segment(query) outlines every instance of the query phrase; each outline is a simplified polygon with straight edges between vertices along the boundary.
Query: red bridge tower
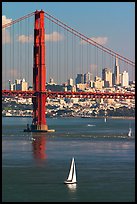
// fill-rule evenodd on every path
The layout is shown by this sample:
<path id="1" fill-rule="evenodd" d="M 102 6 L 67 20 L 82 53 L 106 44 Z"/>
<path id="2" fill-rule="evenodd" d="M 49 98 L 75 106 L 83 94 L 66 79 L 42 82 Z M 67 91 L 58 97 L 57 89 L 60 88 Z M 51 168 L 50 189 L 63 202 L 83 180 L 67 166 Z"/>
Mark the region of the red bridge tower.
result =
<path id="1" fill-rule="evenodd" d="M 37 94 L 37 96 L 33 98 L 33 119 L 31 127 L 32 130 L 43 131 L 47 131 L 48 129 L 48 127 L 46 123 L 46 117 L 45 113 L 46 109 L 45 105 L 46 101 L 46 97 L 45 93 L 41 93 L 46 91 L 45 84 L 46 86 L 46 75 L 45 56 L 45 37 L 44 18 L 44 11 L 40 10 L 42 11 L 35 11 L 35 18 L 34 37 L 34 58 L 33 77 L 33 89 Z"/>
<path id="2" fill-rule="evenodd" d="M 37 11 L 36 9 L 35 14 L 35 18 L 34 37 L 34 53 L 33 72 L 33 89 L 35 93 L 35 97 L 32 98 L 33 106 L 33 119 L 31 127 L 29 128 L 27 124 L 27 130 L 24 131 L 37 132 L 46 132 L 48 131 L 48 127 L 46 121 L 46 113 L 45 115 L 46 107 L 46 93 L 45 95 L 46 87 L 46 75 L 45 56 L 45 37 L 44 18 L 44 11 Z"/>

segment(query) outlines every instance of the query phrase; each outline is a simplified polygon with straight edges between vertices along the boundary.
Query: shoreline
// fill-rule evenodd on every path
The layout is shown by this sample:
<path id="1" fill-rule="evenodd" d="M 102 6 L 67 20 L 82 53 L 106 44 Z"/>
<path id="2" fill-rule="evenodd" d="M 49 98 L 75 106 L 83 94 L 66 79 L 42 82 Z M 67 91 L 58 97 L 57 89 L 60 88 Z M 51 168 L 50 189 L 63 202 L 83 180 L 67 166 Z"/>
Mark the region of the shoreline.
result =
<path id="1" fill-rule="evenodd" d="M 106 116 L 106 118 L 119 119 L 124 119 L 135 120 L 135 117 L 131 116 L 132 117 L 128 116 Z M 64 116 L 62 117 L 46 117 L 49 118 L 97 118 L 95 119 L 100 118 L 105 118 L 105 116 L 98 116 L 84 117 L 76 117 L 72 116 L 74 117 L 69 116 L 71 117 L 67 116 L 66 117 Z M 4 117 L 28 117 L 32 118 L 32 116 L 1 116 Z"/>
<path id="2" fill-rule="evenodd" d="M 128 119 L 135 120 L 135 117 L 123 116 L 108 116 L 107 118 L 122 119 Z"/>

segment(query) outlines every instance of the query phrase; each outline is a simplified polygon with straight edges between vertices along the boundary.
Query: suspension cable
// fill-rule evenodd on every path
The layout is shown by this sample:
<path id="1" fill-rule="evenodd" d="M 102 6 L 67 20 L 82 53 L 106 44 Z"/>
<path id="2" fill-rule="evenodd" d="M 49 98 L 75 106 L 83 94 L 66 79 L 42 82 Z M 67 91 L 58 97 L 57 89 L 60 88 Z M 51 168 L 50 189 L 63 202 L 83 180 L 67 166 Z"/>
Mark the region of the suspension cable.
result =
<path id="1" fill-rule="evenodd" d="M 47 18 L 56 24 L 57 24 L 65 29 L 70 32 L 79 37 L 83 40 L 102 50 L 113 56 L 117 56 L 120 60 L 127 62 L 127 63 L 132 65 L 135 66 L 135 62 L 132 61 L 125 57 L 124 57 L 121 55 L 106 47 L 96 42 L 90 38 L 87 37 L 76 30 L 74 29 L 62 22 L 58 19 L 54 17 L 46 12 L 43 12 L 47 15 L 45 17 Z"/>
<path id="2" fill-rule="evenodd" d="M 9 23 L 2 25 L 2 29 L 6 28 L 18 22 L 30 17 L 36 13 L 34 12 L 31 13 L 20 18 L 10 22 L 11 23 Z"/>

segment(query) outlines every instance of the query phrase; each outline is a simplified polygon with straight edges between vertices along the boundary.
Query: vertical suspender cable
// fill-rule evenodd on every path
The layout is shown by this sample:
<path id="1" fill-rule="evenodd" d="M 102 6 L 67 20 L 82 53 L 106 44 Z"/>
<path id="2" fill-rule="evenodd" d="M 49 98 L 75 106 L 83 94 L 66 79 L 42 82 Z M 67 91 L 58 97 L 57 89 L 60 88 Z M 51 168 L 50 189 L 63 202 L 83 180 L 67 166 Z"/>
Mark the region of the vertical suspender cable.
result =
<path id="1" fill-rule="evenodd" d="M 64 70 L 63 75 L 66 76 L 66 30 L 64 28 L 64 65 L 63 72 Z"/>
<path id="2" fill-rule="evenodd" d="M 54 59 L 53 50 L 53 22 L 52 24 L 52 32 L 51 30 L 52 39 L 51 44 L 52 42 L 52 56 L 51 54 L 52 62 L 52 76 L 53 80 L 55 80 L 54 76 L 53 72 L 54 74 L 53 63 L 53 59 L 54 61 L 53 57 Z"/>
<path id="3" fill-rule="evenodd" d="M 20 24 L 21 22 L 19 20 L 18 31 L 18 63 L 19 75 L 19 79 L 21 75 L 20 71 L 21 73 L 20 68 L 20 52 L 21 52 L 20 48 L 21 50 L 20 45 L 19 37 L 20 35 Z"/>
<path id="4" fill-rule="evenodd" d="M 68 78 L 68 31 L 67 34 L 67 39 L 66 52 L 66 64 L 67 72 L 67 76 L 66 81 Z"/>
<path id="5" fill-rule="evenodd" d="M 24 57 L 25 64 L 24 62 L 25 69 L 25 73 L 23 79 L 24 77 L 26 81 L 27 79 L 27 43 L 29 42 L 25 41 L 24 45 L 25 59 Z M 27 37 L 27 23 L 25 18 L 25 27 L 24 25 L 25 29 L 24 27 L 25 31 L 25 36 Z M 27 38 L 25 39 L 27 40 Z"/>
<path id="6" fill-rule="evenodd" d="M 73 32 L 71 36 L 72 38 L 72 70 L 71 68 L 72 71 L 70 79 L 71 77 L 73 80 L 73 75 L 74 63 L 74 55 L 73 57 L 74 53 L 73 40 Z"/>
<path id="7" fill-rule="evenodd" d="M 22 78 L 22 48 L 21 41 L 19 42 L 20 44 L 20 78 Z M 22 23 L 21 25 L 22 21 L 20 24 L 20 35 L 22 35 Z"/>
<path id="8" fill-rule="evenodd" d="M 93 81 L 93 72 L 91 62 L 91 46 L 89 46 L 89 68 L 92 78 Z"/>
<path id="9" fill-rule="evenodd" d="M 19 67 L 19 51 L 20 53 L 19 44 L 19 35 L 20 37 L 19 32 L 19 22 L 17 25 L 17 39 L 18 37 L 17 46 L 17 52 L 16 56 L 17 66 L 17 70 L 18 76 L 20 76 Z"/>
<path id="10" fill-rule="evenodd" d="M 73 86 L 74 84 L 74 83 L 76 72 L 76 52 L 77 54 L 76 49 L 76 38 L 74 34 L 74 64 L 73 77 L 72 76 L 73 82 Z"/>
<path id="11" fill-rule="evenodd" d="M 135 70 L 135 66 L 132 65 L 131 67 L 132 71 L 131 70 L 132 74 L 132 79 L 134 82 L 135 78 L 135 73 L 134 75 L 135 71 L 136 70 L 133 71 L 134 68 Z M 129 64 L 128 63 L 128 65 L 129 65 Z"/>
<path id="12" fill-rule="evenodd" d="M 87 44 L 87 50 L 86 48 L 87 52 L 87 56 L 86 65 L 86 73 L 88 73 L 88 63 L 89 58 L 88 54 L 89 56 L 88 50 L 89 46 L 88 48 L 88 42 Z"/>
<path id="13" fill-rule="evenodd" d="M 84 83 L 83 78 L 83 42 L 81 45 L 81 53 L 82 57 L 81 55 L 82 63 L 82 83 Z"/>
<path id="14" fill-rule="evenodd" d="M 81 62 L 81 39 L 80 37 L 80 41 L 79 46 L 80 44 L 79 53 L 79 58 L 80 68 L 79 72 L 82 73 Z"/>
<path id="15" fill-rule="evenodd" d="M 97 66 L 97 76 L 99 76 L 99 71 L 98 58 L 98 47 L 96 50 L 96 54 Z"/>
<path id="16" fill-rule="evenodd" d="M 47 67 L 47 69 L 46 69 L 49 74 L 49 76 L 48 74 L 50 80 L 51 75 L 51 42 L 49 38 L 49 45 L 48 43 L 49 47 L 49 61 Z M 49 29 L 48 32 L 50 37 L 51 31 L 51 22 L 52 21 L 48 20 L 48 23 L 49 27 L 48 25 Z M 45 39 L 46 47 L 47 49 L 47 40 L 46 40 Z M 47 35 L 47 28 L 46 30 L 46 37 Z M 46 52 L 47 54 L 47 50 L 46 48 Z M 47 36 L 46 38 L 47 39 Z M 48 80 L 48 77 L 47 78 Z M 47 81 L 47 80 L 46 79 L 46 81 Z"/>
<path id="17" fill-rule="evenodd" d="M 3 74 L 4 72 L 4 89 L 6 89 L 6 85 L 7 79 L 6 80 L 7 70 L 7 62 L 6 64 L 7 60 L 6 57 L 7 53 L 6 46 L 7 48 L 6 41 L 6 29 L 7 28 L 3 29 L 2 33 L 4 41 L 2 45 L 4 49 L 5 52 L 4 53 L 2 56 L 3 56 L 2 59 L 3 57 L 2 64 L 2 71 L 4 68 Z"/>
<path id="18" fill-rule="evenodd" d="M 58 46 L 59 50 L 59 74 L 58 72 L 59 76 L 59 85 L 61 82 L 61 72 L 62 74 L 61 69 L 61 64 L 60 60 L 61 62 L 60 56 L 61 58 L 61 42 L 59 37 L 59 47 Z M 59 36 L 61 35 L 60 26 L 59 28 Z"/>
<path id="19" fill-rule="evenodd" d="M 59 84 L 58 77 L 58 42 L 59 38 L 58 37 L 58 23 L 57 25 L 57 43 L 56 41 L 57 48 L 56 46 L 57 50 L 57 59 L 56 57 L 57 61 L 56 63 L 57 67 L 57 84 Z"/>
<path id="20" fill-rule="evenodd" d="M 11 48 L 12 40 L 11 41 L 10 44 L 10 61 L 9 59 L 10 63 L 10 67 L 8 68 L 10 68 L 9 73 L 10 71 L 10 77 L 9 77 L 12 84 L 13 82 L 12 83 L 11 72 L 11 61 L 12 63 L 11 59 L 12 61 L 11 57 L 12 59 L 11 52 Z M 11 38 L 12 39 L 11 36 L 11 26 L 10 28 L 10 40 Z"/>
<path id="21" fill-rule="evenodd" d="M 97 76 L 97 63 L 96 58 L 97 60 L 96 55 L 96 50 L 97 48 L 95 46 L 94 56 L 95 54 L 95 76 Z"/>
<path id="22" fill-rule="evenodd" d="M 26 25 L 28 25 L 27 29 L 28 43 L 28 56 L 27 54 L 28 58 L 28 61 L 27 59 L 28 63 L 28 72 L 27 76 L 28 76 L 27 80 L 28 84 L 28 88 L 30 86 L 30 82 L 29 71 L 29 48 L 30 38 L 29 34 L 30 36 L 29 31 L 29 17 L 28 20 L 28 24 Z"/>
<path id="23" fill-rule="evenodd" d="M 14 25 L 13 23 L 12 30 L 12 73 L 13 77 L 12 75 L 13 80 L 15 80 L 15 75 L 14 62 Z"/>
<path id="24" fill-rule="evenodd" d="M 104 58 L 103 54 L 104 54 L 102 49 L 102 69 L 104 69 Z"/>

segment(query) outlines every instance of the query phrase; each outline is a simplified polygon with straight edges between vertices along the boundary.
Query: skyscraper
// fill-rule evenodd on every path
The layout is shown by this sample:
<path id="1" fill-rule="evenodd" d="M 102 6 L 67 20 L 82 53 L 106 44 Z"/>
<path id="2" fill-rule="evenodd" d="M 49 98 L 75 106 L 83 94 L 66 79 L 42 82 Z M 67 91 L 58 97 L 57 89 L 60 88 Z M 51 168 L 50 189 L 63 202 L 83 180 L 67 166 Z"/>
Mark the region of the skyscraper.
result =
<path id="1" fill-rule="evenodd" d="M 89 72 L 88 72 L 84 74 L 84 83 L 90 83 L 90 82 L 92 79 L 92 74 Z"/>
<path id="2" fill-rule="evenodd" d="M 21 90 L 21 79 L 15 79 L 15 84 L 16 90 Z"/>
<path id="3" fill-rule="evenodd" d="M 112 73 L 110 69 L 108 68 L 104 68 L 102 71 L 102 80 L 104 80 L 104 86 L 107 87 L 112 87 Z"/>
<path id="4" fill-rule="evenodd" d="M 23 91 L 27 91 L 28 89 L 28 84 L 25 80 L 24 78 L 21 82 L 21 90 Z"/>
<path id="5" fill-rule="evenodd" d="M 129 86 L 129 76 L 127 71 L 124 71 L 121 76 L 121 83 L 122 87 L 127 86 Z"/>
<path id="6" fill-rule="evenodd" d="M 97 89 L 102 89 L 103 85 L 104 87 L 104 82 L 101 78 L 101 77 L 96 76 L 95 79 L 95 81 L 93 83 L 93 87 Z"/>
<path id="7" fill-rule="evenodd" d="M 74 82 L 73 84 L 73 79 L 71 78 L 69 79 L 68 80 L 68 85 L 73 86 Z"/>
<path id="8" fill-rule="evenodd" d="M 119 77 L 120 72 L 118 62 L 118 58 L 117 55 L 115 61 L 114 74 L 114 83 L 115 85 L 119 85 L 120 83 L 119 79 L 120 75 Z"/>
<path id="9" fill-rule="evenodd" d="M 77 74 L 76 80 L 76 84 L 82 83 L 83 85 L 84 81 L 84 74 Z"/>

